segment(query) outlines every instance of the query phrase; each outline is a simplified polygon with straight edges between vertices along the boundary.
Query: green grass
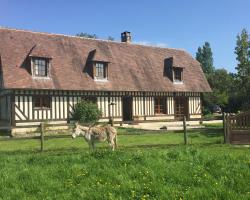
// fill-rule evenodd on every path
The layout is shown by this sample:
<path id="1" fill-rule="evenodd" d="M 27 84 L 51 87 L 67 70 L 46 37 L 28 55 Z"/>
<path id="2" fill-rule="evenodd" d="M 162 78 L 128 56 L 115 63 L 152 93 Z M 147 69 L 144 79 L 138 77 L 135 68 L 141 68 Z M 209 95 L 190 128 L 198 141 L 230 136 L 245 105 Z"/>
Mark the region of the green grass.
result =
<path id="1" fill-rule="evenodd" d="M 89 153 L 87 145 L 81 138 L 74 140 L 70 138 L 45 140 L 45 152 L 39 153 L 39 140 L 20 140 L 0 141 L 0 199 L 78 199 L 179 199 L 250 199 L 250 148 L 228 146 L 223 144 L 222 131 L 215 127 L 210 129 L 189 132 L 189 146 L 183 146 L 183 133 L 172 133 L 132 130 L 119 129 L 119 149 L 113 153 L 108 149 L 106 144 L 98 144 L 95 153 Z"/>
<path id="2" fill-rule="evenodd" d="M 202 125 L 208 128 L 222 128 L 223 124 L 222 126 L 222 123 L 215 123 L 211 124 L 204 124 Z"/>
<path id="3" fill-rule="evenodd" d="M 172 132 L 156 131 L 144 131 L 136 129 L 130 129 L 118 128 L 118 145 L 125 148 L 132 147 L 156 146 L 177 145 L 183 144 L 183 133 L 179 131 L 174 133 Z M 223 141 L 222 134 L 222 130 L 216 130 L 216 135 L 213 129 L 208 129 L 206 130 L 196 130 L 188 131 L 188 140 L 189 144 L 221 144 Z M 0 152 L 7 151 L 34 151 L 39 150 L 40 146 L 40 141 L 37 139 L 12 139 L 14 140 L 0 141 Z M 78 138 L 74 140 L 70 138 L 64 138 L 46 139 L 45 137 L 45 149 L 50 150 L 62 149 L 83 148 L 87 150 L 88 146 L 86 142 L 82 138 Z M 96 147 L 107 147 L 107 143 L 99 143 Z"/>

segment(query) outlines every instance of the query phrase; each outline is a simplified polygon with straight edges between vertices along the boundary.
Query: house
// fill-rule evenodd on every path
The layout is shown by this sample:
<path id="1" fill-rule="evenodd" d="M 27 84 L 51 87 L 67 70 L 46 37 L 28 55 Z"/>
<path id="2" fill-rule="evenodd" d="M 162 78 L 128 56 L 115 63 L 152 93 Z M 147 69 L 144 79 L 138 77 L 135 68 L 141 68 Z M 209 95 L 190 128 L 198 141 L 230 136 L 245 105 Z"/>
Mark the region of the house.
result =
<path id="1" fill-rule="evenodd" d="M 73 36 L 60 35 L 4 28 L 0 28 L 0 117 L 1 121 L 13 128 L 20 127 L 34 126 L 45 120 L 65 124 L 70 122 L 74 109 L 74 105 L 83 99 L 95 102 L 102 111 L 102 121 L 107 121 L 111 116 L 115 122 L 126 121 L 131 121 L 135 118 L 143 121 L 172 120 L 179 120 L 186 116 L 188 120 L 201 119 L 201 93 L 212 91 L 202 71 L 200 64 L 189 54 L 183 50 L 148 46 L 133 44 L 130 32 L 121 33 L 121 42 L 82 38 Z"/>

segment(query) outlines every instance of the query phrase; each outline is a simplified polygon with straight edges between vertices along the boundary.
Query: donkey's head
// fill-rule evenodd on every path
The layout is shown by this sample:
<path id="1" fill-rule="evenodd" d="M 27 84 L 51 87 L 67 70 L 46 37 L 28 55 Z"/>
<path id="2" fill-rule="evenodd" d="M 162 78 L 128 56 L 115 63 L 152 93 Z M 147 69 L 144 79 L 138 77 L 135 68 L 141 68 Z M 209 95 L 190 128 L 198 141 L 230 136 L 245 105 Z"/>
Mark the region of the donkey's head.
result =
<path id="1" fill-rule="evenodd" d="M 72 134 L 72 138 L 76 138 L 78 136 L 82 134 L 84 136 L 87 132 L 88 130 L 89 129 L 82 126 L 80 126 L 78 122 L 75 124 L 75 127 Z"/>

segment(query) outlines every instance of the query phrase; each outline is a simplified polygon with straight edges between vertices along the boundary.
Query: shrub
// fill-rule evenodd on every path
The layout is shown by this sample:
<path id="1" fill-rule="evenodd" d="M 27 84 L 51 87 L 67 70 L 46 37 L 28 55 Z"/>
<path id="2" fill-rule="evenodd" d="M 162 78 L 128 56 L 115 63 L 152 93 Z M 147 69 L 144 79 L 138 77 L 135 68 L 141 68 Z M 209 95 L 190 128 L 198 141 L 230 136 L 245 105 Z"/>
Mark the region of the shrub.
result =
<path id="1" fill-rule="evenodd" d="M 75 107 L 75 112 L 74 110 L 73 118 L 81 123 L 93 123 L 97 122 L 100 118 L 102 113 L 101 112 L 96 104 L 89 101 L 82 101 L 78 103 L 77 103 Z"/>

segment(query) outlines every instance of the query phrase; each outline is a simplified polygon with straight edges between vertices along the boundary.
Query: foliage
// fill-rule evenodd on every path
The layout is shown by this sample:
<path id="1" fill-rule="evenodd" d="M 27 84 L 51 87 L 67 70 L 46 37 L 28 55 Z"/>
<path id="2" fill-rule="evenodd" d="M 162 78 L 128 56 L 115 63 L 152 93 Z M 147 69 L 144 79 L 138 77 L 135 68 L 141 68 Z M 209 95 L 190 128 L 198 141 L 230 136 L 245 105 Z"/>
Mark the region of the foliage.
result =
<path id="1" fill-rule="evenodd" d="M 237 36 L 236 48 L 235 49 L 236 58 L 238 62 L 238 64 L 236 68 L 237 72 L 237 80 L 239 92 L 238 97 L 239 98 L 243 99 L 241 106 L 242 108 L 246 108 L 250 109 L 250 37 L 246 29 L 243 29 L 240 35 Z"/>
<path id="2" fill-rule="evenodd" d="M 100 118 L 102 113 L 101 112 L 96 104 L 89 101 L 82 101 L 78 103 L 77 103 L 74 110 L 73 118 L 78 121 L 82 123 L 93 123 L 97 122 Z"/>
<path id="3" fill-rule="evenodd" d="M 96 39 L 99 37 L 95 34 L 90 34 L 85 32 L 81 32 L 81 33 L 76 34 L 76 36 L 86 38 L 91 38 Z"/>
<path id="4" fill-rule="evenodd" d="M 198 48 L 198 50 L 196 54 L 196 58 L 201 64 L 203 71 L 206 75 L 212 74 L 214 71 L 213 60 L 213 56 L 211 48 L 209 43 L 208 42 L 204 42 L 206 43 L 201 47 Z"/>
<path id="5" fill-rule="evenodd" d="M 196 55 L 196 59 L 201 63 L 202 67 L 208 81 L 213 92 L 211 93 L 207 93 L 203 95 L 203 106 L 204 104 L 203 114 L 208 114 L 212 112 L 212 108 L 216 105 L 220 106 L 222 109 L 222 111 L 231 112 L 236 112 L 243 107 L 241 105 L 246 101 L 246 95 L 242 95 L 248 93 L 249 90 L 245 89 L 245 92 L 242 92 L 242 88 L 246 88 L 248 81 L 244 80 L 245 81 L 240 81 L 240 76 L 230 73 L 229 73 L 223 68 L 219 69 L 215 69 L 213 65 L 213 60 L 211 47 L 207 41 L 203 46 L 198 48 Z M 249 52 L 244 49 L 249 43 L 246 42 L 246 36 L 244 35 L 247 31 L 243 31 L 243 36 L 238 36 L 238 40 L 240 40 L 236 43 L 240 46 L 236 48 L 236 52 L 241 56 L 236 58 L 242 61 L 242 63 L 247 63 L 246 58 Z M 238 68 L 243 68 L 245 65 L 239 65 Z M 242 45 L 240 41 L 244 41 Z M 248 79 L 250 79 L 250 76 L 248 75 Z M 239 58 L 243 56 L 243 58 Z"/>
<path id="6" fill-rule="evenodd" d="M 219 105 L 224 111 L 228 104 L 229 98 L 229 89 L 233 79 L 231 77 L 227 72 L 225 69 L 215 69 L 213 65 L 213 57 L 212 50 L 209 43 L 205 42 L 203 46 L 198 48 L 198 50 L 196 54 L 196 58 L 201 64 L 203 71 L 205 74 L 208 81 L 213 92 L 211 93 L 207 93 L 203 95 L 203 103 L 204 107 L 203 114 L 208 114 L 212 112 L 212 109 L 214 105 Z"/>
<path id="7" fill-rule="evenodd" d="M 198 47 L 198 49 L 196 55 L 196 60 L 200 62 L 204 73 L 213 91 L 214 88 L 212 87 L 213 85 L 214 71 L 213 60 L 213 56 L 211 48 L 209 43 L 208 42 L 204 42 L 206 43 L 201 47 Z M 216 104 L 217 103 L 215 100 L 213 93 L 207 93 L 203 95 L 203 104 L 204 108 L 203 110 L 203 114 L 207 114 L 211 113 L 212 109 L 212 106 Z"/>
<path id="8" fill-rule="evenodd" d="M 249 39 L 250 37 L 246 29 L 243 29 L 240 35 L 237 35 L 237 40 L 236 44 L 235 53 L 237 56 L 236 58 L 238 62 L 238 64 L 236 68 L 238 72 L 237 75 L 241 78 L 243 78 L 250 74 L 250 43 Z"/>
<path id="9" fill-rule="evenodd" d="M 227 70 L 223 69 L 216 69 L 212 75 L 210 79 L 210 85 L 213 91 L 213 92 L 208 94 L 204 94 L 205 104 L 208 109 L 211 110 L 212 106 L 215 105 L 219 105 L 224 111 L 228 111 L 229 110 L 228 105 L 229 105 L 229 101 L 232 90 L 232 89 L 234 82 L 234 78 L 233 74 L 228 73 Z"/>
<path id="10" fill-rule="evenodd" d="M 85 38 L 89 38 L 98 39 L 98 36 L 95 34 L 90 34 L 85 32 L 81 32 L 77 34 L 76 35 L 76 36 Z M 115 37 L 110 36 L 108 36 L 107 40 L 112 41 L 116 40 L 113 38 Z"/>

